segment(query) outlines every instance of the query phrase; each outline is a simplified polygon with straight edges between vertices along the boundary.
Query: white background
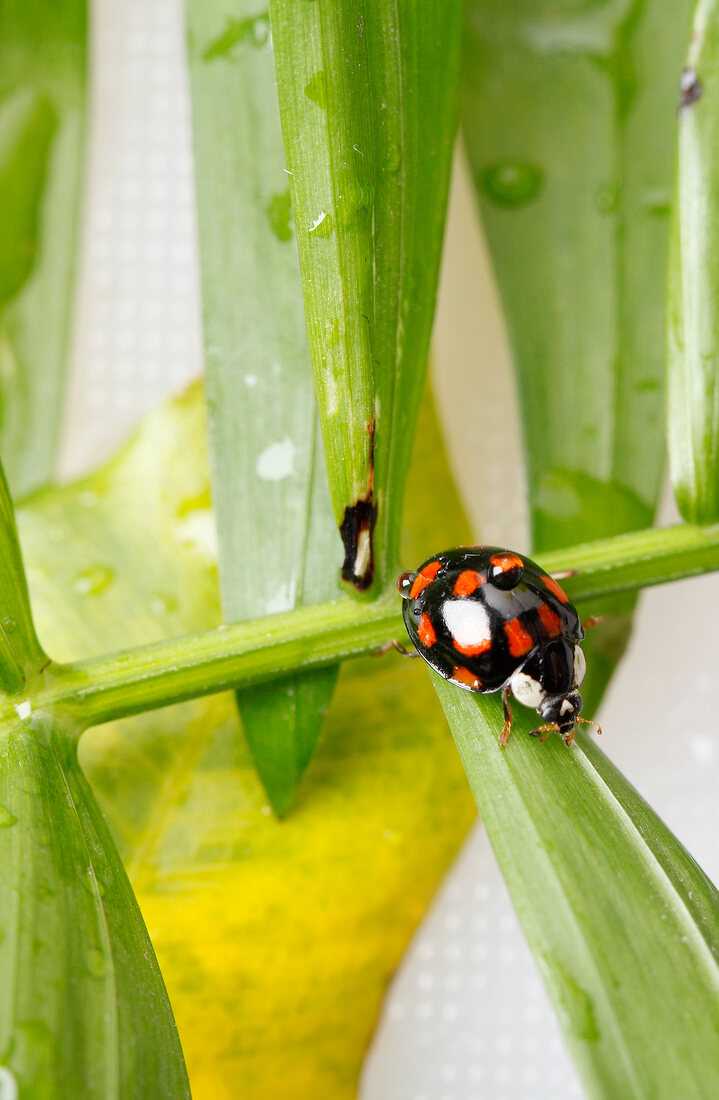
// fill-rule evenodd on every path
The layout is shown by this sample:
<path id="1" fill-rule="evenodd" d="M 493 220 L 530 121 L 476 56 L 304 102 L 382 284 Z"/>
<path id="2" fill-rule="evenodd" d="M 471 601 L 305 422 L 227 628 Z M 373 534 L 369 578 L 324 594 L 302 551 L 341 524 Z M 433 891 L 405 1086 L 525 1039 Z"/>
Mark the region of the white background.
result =
<path id="1" fill-rule="evenodd" d="M 72 385 L 64 438 L 63 473 L 69 478 L 107 457 L 144 413 L 201 372 L 200 317 L 187 88 L 180 0 L 96 0 L 94 11 L 94 94 L 85 233 Z M 510 1100 L 582 1096 L 481 826 L 475 829 L 413 944 L 392 987 L 364 1077 L 361 1100 Z M 605 732 L 602 745 L 671 826 L 714 880 L 718 880 L 719 772 L 713 700 L 717 690 L 719 576 L 657 589 L 643 595 L 634 638 L 600 715 Z M 467 500 L 485 542 L 526 545 L 520 470 L 508 474 L 504 455 L 520 452 L 506 344 L 479 236 L 467 232 L 472 203 L 461 175 L 454 187 L 436 335 L 440 400 Z M 482 367 L 482 388 L 471 401 L 463 384 L 461 404 L 450 400 L 459 378 Z"/>

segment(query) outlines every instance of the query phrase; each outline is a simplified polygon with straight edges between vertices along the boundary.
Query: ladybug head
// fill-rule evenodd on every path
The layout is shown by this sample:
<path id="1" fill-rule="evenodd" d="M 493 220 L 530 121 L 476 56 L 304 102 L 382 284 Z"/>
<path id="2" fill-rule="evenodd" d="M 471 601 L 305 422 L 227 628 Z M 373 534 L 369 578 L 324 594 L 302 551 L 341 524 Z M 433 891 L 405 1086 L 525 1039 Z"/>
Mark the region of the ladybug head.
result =
<path id="1" fill-rule="evenodd" d="M 579 691 L 575 688 L 566 694 L 549 696 L 545 698 L 537 709 L 542 719 L 549 724 L 555 724 L 558 728 L 559 733 L 563 736 L 572 734 L 583 706 L 583 701 Z"/>

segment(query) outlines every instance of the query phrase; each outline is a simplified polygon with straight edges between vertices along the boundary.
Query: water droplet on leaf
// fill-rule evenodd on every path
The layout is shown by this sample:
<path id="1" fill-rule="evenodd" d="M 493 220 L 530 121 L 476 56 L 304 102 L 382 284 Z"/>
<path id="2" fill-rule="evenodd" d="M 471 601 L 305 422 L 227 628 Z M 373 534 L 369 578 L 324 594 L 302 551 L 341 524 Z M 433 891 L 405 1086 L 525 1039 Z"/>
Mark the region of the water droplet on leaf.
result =
<path id="1" fill-rule="evenodd" d="M 327 84 L 324 70 L 321 70 L 314 73 L 309 82 L 305 85 L 304 92 L 306 96 L 324 110 L 327 108 Z"/>
<path id="2" fill-rule="evenodd" d="M 293 234 L 292 229 L 292 210 L 289 189 L 282 193 L 273 195 L 266 208 L 271 229 L 278 240 L 284 242 L 291 240 Z"/>
<path id="3" fill-rule="evenodd" d="M 177 600 L 172 594 L 164 593 L 155 593 L 151 595 L 149 602 L 149 608 L 154 616 L 161 617 L 176 610 L 178 605 Z"/>
<path id="4" fill-rule="evenodd" d="M 329 213 L 324 211 L 319 214 L 317 218 L 310 227 L 309 232 L 316 237 L 329 238 L 334 230 L 334 220 Z"/>
<path id="5" fill-rule="evenodd" d="M 74 578 L 73 589 L 76 594 L 83 596 L 99 594 L 106 589 L 113 579 L 114 573 L 109 567 L 100 565 L 92 565 Z"/>
<path id="6" fill-rule="evenodd" d="M 542 186 L 542 173 L 536 166 L 518 161 L 507 160 L 491 166 L 484 171 L 482 178 L 482 186 L 485 192 L 492 200 L 500 205 L 515 207 L 521 206 L 535 198 Z"/>
<path id="7" fill-rule="evenodd" d="M 105 976 L 107 969 L 105 955 L 97 948 L 90 948 L 86 954 L 85 959 L 88 970 L 92 976 L 99 979 Z"/>
<path id="8" fill-rule="evenodd" d="M 5 828 L 10 827 L 17 823 L 17 817 L 10 812 L 5 806 L 0 805 L 0 828 Z"/>
<path id="9" fill-rule="evenodd" d="M 224 30 L 208 44 L 202 56 L 204 60 L 211 61 L 230 55 L 236 46 L 242 43 L 246 43 L 257 48 L 264 46 L 270 38 L 269 12 L 263 12 L 258 15 L 242 19 L 227 19 Z"/>
<path id="10" fill-rule="evenodd" d="M 617 208 L 619 200 L 619 192 L 617 188 L 611 185 L 600 187 L 596 195 L 596 204 L 601 213 L 609 213 L 613 211 Z"/>

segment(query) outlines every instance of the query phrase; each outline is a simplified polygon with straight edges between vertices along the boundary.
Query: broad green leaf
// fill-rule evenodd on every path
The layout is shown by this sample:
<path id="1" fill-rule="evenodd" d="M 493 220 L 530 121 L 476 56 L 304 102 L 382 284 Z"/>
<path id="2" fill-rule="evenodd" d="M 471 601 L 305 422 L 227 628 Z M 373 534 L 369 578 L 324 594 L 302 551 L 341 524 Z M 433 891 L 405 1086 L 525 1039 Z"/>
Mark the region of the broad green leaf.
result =
<path id="1" fill-rule="evenodd" d="M 716 367 L 719 354 L 719 261 L 716 254 L 719 241 L 719 173 L 717 107 L 719 100 L 719 10 L 713 0 L 701 0 L 696 6 L 688 57 L 681 84 L 678 173 L 669 265 L 668 337 L 669 367 L 668 419 L 670 466 L 677 502 L 684 517 L 691 522 L 708 523 L 719 521 L 719 374 Z"/>
<path id="2" fill-rule="evenodd" d="M 276 1100 L 278 1085 L 294 1100 L 349 1100 L 356 1095 L 358 1076 L 390 975 L 473 819 L 473 803 L 433 691 L 419 663 L 391 654 L 354 663 L 343 672 L 324 732 L 291 816 L 282 823 L 273 818 L 246 748 L 237 739 L 233 696 L 217 696 L 89 730 L 80 741 L 81 758 L 125 861 L 165 977 L 184 1048 L 195 1100 Z M 56 659 L 66 660 L 214 626 L 220 618 L 200 393 L 196 390 L 154 415 L 114 463 L 76 485 L 36 495 L 21 512 L 20 525 L 39 633 Z M 406 548 L 407 563 L 422 561 L 436 537 L 446 544 L 468 540 L 433 418 L 421 422 L 428 464 L 415 466 L 415 503 L 407 515 L 416 534 Z"/>
<path id="3" fill-rule="evenodd" d="M 270 7 L 282 125 L 302 277 L 308 333 L 320 409 L 331 497 L 346 552 L 342 576 L 360 590 L 385 585 L 396 563 L 403 491 L 430 335 L 455 123 L 462 4 L 441 2 L 319 0 L 315 3 L 272 0 Z"/>
<path id="4" fill-rule="evenodd" d="M 614 0 L 601 4 L 576 4 L 561 0 L 469 0 L 464 71 L 463 126 L 471 167 L 509 327 L 519 385 L 526 456 L 531 528 L 535 553 L 647 526 L 653 516 L 663 468 L 663 305 L 678 79 L 688 27 L 689 0 Z M 589 640 L 590 695 L 596 700 L 626 639 L 632 601 L 619 599 L 590 609 L 605 614 L 606 626 Z"/>
<path id="5" fill-rule="evenodd" d="M 40 205 L 46 178 L 48 156 L 57 125 L 57 117 L 49 100 L 28 89 L 22 88 L 0 100 L 0 254 L 3 258 L 0 270 L 0 306 L 17 294 L 32 273 L 38 246 Z"/>
<path id="6" fill-rule="evenodd" d="M 187 1077 L 174 1020 L 148 935 L 115 846 L 94 797 L 77 763 L 74 732 L 48 716 L 33 716 L 30 701 L 25 709 L 6 707 L 0 722 L 0 1096 L 25 1100 L 136 1100 L 190 1098 Z"/>
<path id="7" fill-rule="evenodd" d="M 79 203 L 82 179 L 85 114 L 87 18 L 85 0 L 2 0 L 0 7 L 0 448 L 10 486 L 16 496 L 50 480 L 55 474 L 67 370 L 78 241 Z"/>
<path id="8" fill-rule="evenodd" d="M 527 736 L 537 717 L 518 707 L 511 739 L 503 751 L 496 741 L 503 722 L 499 700 L 480 701 L 435 676 L 435 683 L 502 872 L 589 1095 L 602 1098 L 673 1100 L 702 1100 L 715 1094 L 719 1067 L 719 893 L 673 835 L 595 745 L 583 735 L 569 751 L 557 736 L 542 745 Z"/>
<path id="9" fill-rule="evenodd" d="M 222 608 L 228 622 L 286 610 L 299 604 L 337 597 L 340 562 L 317 419 L 292 215 L 280 128 L 268 13 L 249 0 L 194 0 L 188 6 L 200 249 L 202 260 L 206 379 L 213 501 L 217 518 Z M 237 696 L 245 733 L 272 806 L 281 817 L 287 812 L 312 752 L 334 687 L 337 669 L 327 669 L 305 677 L 293 676 L 268 688 L 249 689 Z"/>
<path id="10" fill-rule="evenodd" d="M 48 662 L 37 639 L 30 609 L 27 583 L 18 541 L 13 508 L 3 470 L 0 466 L 0 690 L 10 695 L 23 691 L 27 683 L 33 679 Z"/>

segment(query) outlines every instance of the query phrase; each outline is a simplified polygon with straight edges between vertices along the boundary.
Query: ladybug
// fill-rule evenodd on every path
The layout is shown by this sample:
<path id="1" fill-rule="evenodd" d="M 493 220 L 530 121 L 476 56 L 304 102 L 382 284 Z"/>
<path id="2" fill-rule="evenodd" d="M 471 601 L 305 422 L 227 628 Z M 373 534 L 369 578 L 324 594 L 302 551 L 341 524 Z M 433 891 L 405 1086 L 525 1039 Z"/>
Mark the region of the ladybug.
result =
<path id="1" fill-rule="evenodd" d="M 531 733 L 543 740 L 555 730 L 569 746 L 573 741 L 576 723 L 588 721 L 579 717 L 584 703 L 578 689 L 585 675 L 585 659 L 580 644 L 584 637 L 584 627 L 577 612 L 557 580 L 530 559 L 499 547 L 472 546 L 452 549 L 429 558 L 416 572 L 401 573 L 396 586 L 405 601 L 403 611 L 406 628 L 419 655 L 446 679 L 464 689 L 480 694 L 502 690 L 505 724 L 499 743 L 504 747 L 511 731 L 512 715 L 508 698 L 510 692 L 520 704 L 537 710 L 544 723 Z"/>

